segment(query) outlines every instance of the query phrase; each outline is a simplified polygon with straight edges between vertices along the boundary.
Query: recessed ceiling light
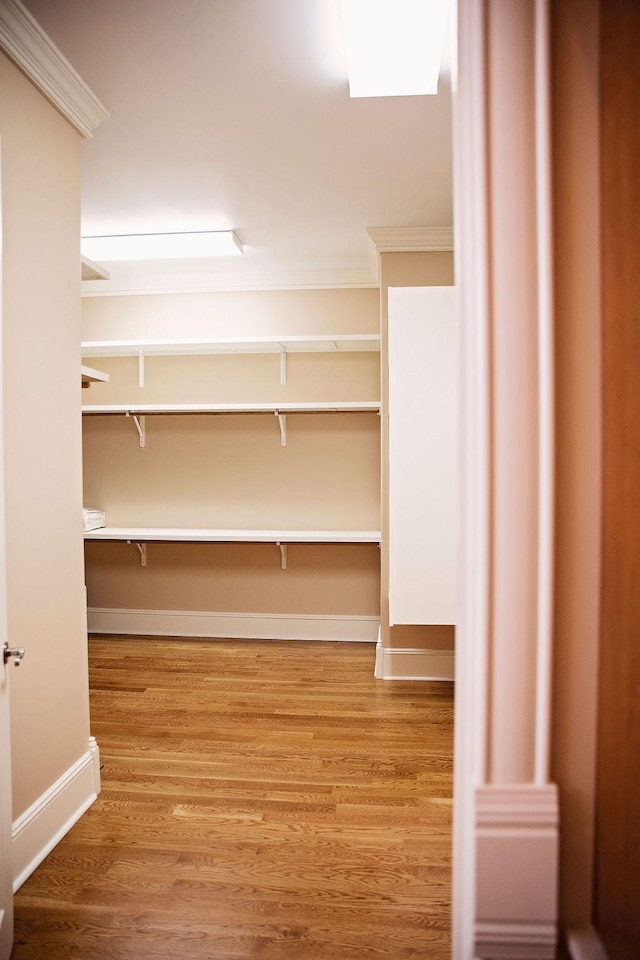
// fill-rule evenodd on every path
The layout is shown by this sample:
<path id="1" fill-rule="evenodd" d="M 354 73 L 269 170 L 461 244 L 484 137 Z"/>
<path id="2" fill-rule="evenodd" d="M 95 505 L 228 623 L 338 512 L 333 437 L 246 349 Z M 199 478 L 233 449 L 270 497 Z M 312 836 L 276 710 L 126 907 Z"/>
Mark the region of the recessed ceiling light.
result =
<path id="1" fill-rule="evenodd" d="M 436 94 L 446 34 L 449 0 L 342 0 L 343 16 L 351 98 Z"/>
<path id="2" fill-rule="evenodd" d="M 145 234 L 109 236 L 83 237 L 81 243 L 82 254 L 94 261 L 105 262 L 124 260 L 188 259 L 194 259 L 241 255 L 243 251 L 242 245 L 233 231 L 206 231 L 188 233 Z"/>

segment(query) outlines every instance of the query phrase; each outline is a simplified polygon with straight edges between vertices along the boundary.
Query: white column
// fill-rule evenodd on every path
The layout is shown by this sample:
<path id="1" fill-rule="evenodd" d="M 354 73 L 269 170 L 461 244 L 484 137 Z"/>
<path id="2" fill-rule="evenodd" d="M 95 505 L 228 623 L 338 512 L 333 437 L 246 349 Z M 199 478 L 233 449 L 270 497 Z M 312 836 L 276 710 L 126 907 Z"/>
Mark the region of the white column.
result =
<path id="1" fill-rule="evenodd" d="M 552 958 L 555 952 L 558 818 L 557 790 L 548 780 L 553 504 L 553 386 L 549 113 L 548 0 L 460 0 L 457 92 L 455 96 L 456 220 L 463 391 L 462 442 L 462 620 L 458 636 L 454 906 L 454 958 Z"/>

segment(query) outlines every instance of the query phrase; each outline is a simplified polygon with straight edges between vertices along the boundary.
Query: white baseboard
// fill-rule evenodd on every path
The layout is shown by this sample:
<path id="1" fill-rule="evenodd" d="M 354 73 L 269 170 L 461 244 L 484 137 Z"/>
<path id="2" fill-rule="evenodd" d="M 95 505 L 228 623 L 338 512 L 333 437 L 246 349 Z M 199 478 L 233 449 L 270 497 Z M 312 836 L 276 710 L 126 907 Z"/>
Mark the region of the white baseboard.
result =
<path id="1" fill-rule="evenodd" d="M 556 785 L 507 784 L 479 786 L 476 792 L 476 886 L 477 893 L 474 955 L 487 960 L 552 960 L 556 957 L 559 824 L 558 792 Z"/>
<path id="2" fill-rule="evenodd" d="M 486 960 L 552 960 L 556 959 L 557 931 L 555 923 L 519 923 L 518 922 L 476 923 L 475 951 L 473 955 Z"/>
<path id="3" fill-rule="evenodd" d="M 376 679 L 393 680 L 450 681 L 454 680 L 454 651 L 438 650 L 418 648 L 394 648 L 384 647 L 379 640 L 376 647 L 375 675 Z"/>
<path id="4" fill-rule="evenodd" d="M 609 960 L 607 952 L 593 926 L 581 929 L 571 929 L 567 931 L 566 936 L 567 947 L 571 960 Z"/>
<path id="5" fill-rule="evenodd" d="M 95 800 L 100 789 L 100 776 L 99 753 L 95 738 L 90 738 L 88 749 L 78 760 L 13 823 L 12 842 L 13 889 L 15 893 L 25 881 Z"/>
<path id="6" fill-rule="evenodd" d="M 378 634 L 379 617 L 309 615 L 228 613 L 192 611 L 148 610 L 105 608 L 88 608 L 88 629 L 90 633 L 201 638 L 299 640 L 375 642 Z"/>

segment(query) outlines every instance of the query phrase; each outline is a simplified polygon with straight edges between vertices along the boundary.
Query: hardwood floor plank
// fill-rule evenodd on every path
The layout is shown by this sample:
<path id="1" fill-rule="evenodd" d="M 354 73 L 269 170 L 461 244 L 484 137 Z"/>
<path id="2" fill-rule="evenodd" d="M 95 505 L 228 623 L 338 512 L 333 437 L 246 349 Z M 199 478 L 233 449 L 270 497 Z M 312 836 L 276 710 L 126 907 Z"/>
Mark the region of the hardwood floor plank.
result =
<path id="1" fill-rule="evenodd" d="M 12 960 L 177 960 L 250 960 L 402 960 L 419 957 L 440 960 L 450 957 L 450 877 L 453 696 L 451 684 L 374 681 L 372 649 L 368 645 L 100 638 L 90 640 L 92 730 L 101 748 L 103 789 L 100 797 L 16 894 L 16 941 Z"/>

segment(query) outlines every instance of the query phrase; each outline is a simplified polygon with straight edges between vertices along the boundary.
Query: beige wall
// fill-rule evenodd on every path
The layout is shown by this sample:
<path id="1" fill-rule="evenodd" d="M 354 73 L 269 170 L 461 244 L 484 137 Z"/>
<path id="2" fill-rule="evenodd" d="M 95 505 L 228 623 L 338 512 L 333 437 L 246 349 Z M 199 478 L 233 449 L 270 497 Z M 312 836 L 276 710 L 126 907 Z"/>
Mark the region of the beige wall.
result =
<path id="1" fill-rule="evenodd" d="M 380 309 L 382 342 L 381 361 L 382 384 L 381 388 L 383 408 L 388 408 L 388 359 L 386 347 L 388 330 L 388 287 L 421 286 L 446 286 L 454 283 L 453 253 L 445 252 L 381 254 L 381 267 Z M 388 597 L 389 585 L 388 551 L 382 549 L 381 557 L 381 639 L 384 646 L 399 648 L 410 647 L 440 650 L 449 650 L 453 648 L 454 638 L 454 627 L 421 625 L 389 627 Z M 382 417 L 381 427 L 381 515 L 383 542 L 388 542 L 388 433 L 386 417 Z"/>
<path id="2" fill-rule="evenodd" d="M 288 414 L 286 447 L 282 447 L 274 414 L 146 417 L 146 447 L 141 450 L 133 423 L 122 416 L 84 417 L 84 493 L 86 505 L 105 510 L 109 525 L 306 529 L 380 529 L 380 417 L 376 414 Z M 275 545 L 149 544 L 147 566 L 141 569 L 136 548 L 125 544 L 89 543 L 86 548 L 89 606 L 99 608 L 254 613 L 378 616 L 380 551 L 376 545 L 289 546 L 287 571 L 282 570 Z M 110 382 L 83 391 L 84 403 L 277 402 L 379 400 L 379 353 L 288 354 L 286 385 L 280 385 L 280 355 L 148 357 L 145 362 L 145 387 L 139 388 L 137 358 L 92 358 L 90 363 L 110 373 Z M 379 328 L 377 290 L 334 290 L 84 299 L 84 339 L 352 333 L 377 333 Z"/>
<path id="3" fill-rule="evenodd" d="M 564 0 L 554 5 L 554 66 L 555 212 L 557 451 L 556 598 L 555 625 L 553 776 L 561 788 L 561 915 L 564 926 L 583 927 L 591 922 L 593 864 L 595 737 L 598 662 L 601 448 L 599 226 L 598 7 L 596 0 Z"/>
<path id="4" fill-rule="evenodd" d="M 297 334 L 356 333 L 379 333 L 378 290 L 368 289 L 277 291 L 175 294 L 115 297 L 86 297 L 83 301 L 83 340 L 109 339 L 237 336 Z"/>
<path id="5" fill-rule="evenodd" d="M 14 645 L 24 645 L 28 652 L 20 668 L 10 670 L 11 730 L 13 766 L 14 820 L 87 751 L 89 732 L 88 692 L 81 525 L 81 432 L 78 400 L 80 312 L 79 268 L 80 137 L 4 56 L 0 53 L 0 131 L 2 139 L 4 255 L 4 407 L 9 640 Z"/>

